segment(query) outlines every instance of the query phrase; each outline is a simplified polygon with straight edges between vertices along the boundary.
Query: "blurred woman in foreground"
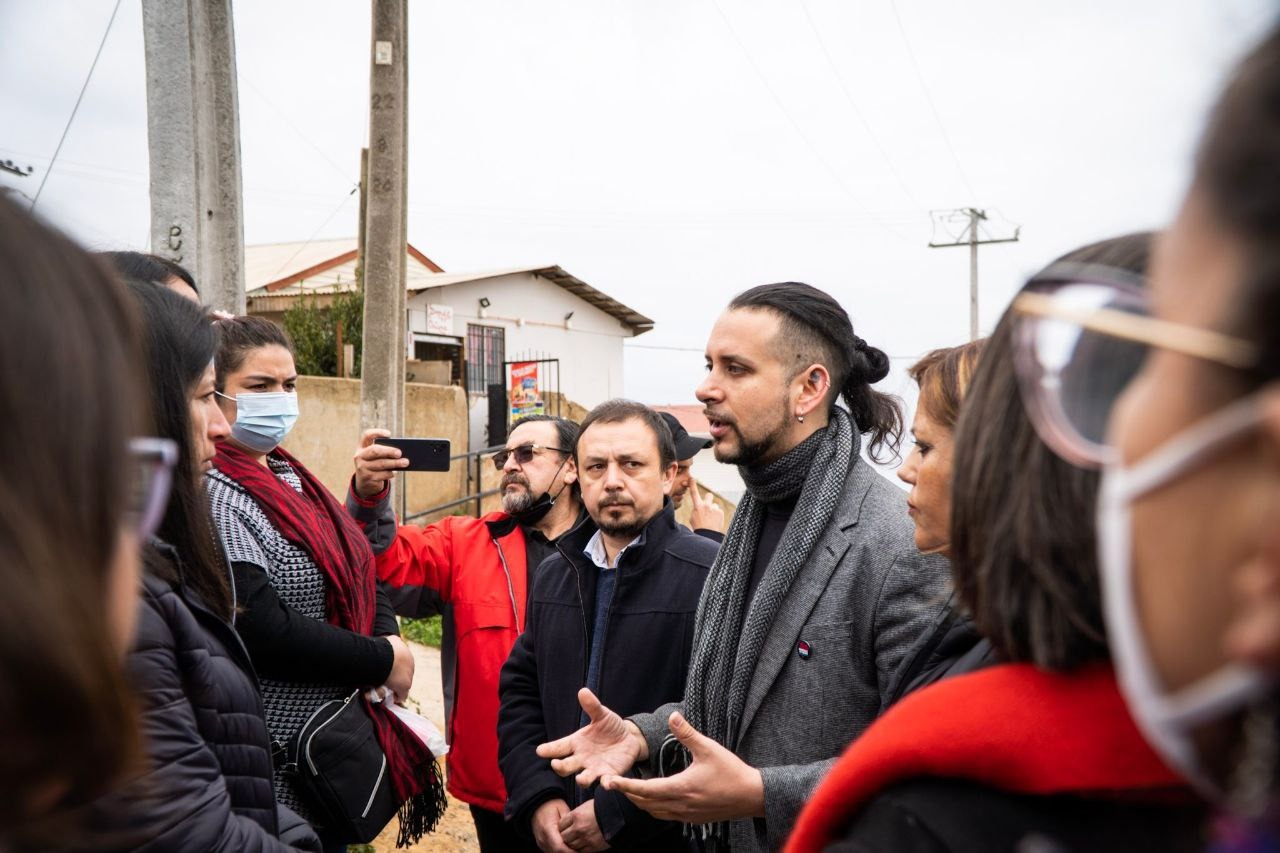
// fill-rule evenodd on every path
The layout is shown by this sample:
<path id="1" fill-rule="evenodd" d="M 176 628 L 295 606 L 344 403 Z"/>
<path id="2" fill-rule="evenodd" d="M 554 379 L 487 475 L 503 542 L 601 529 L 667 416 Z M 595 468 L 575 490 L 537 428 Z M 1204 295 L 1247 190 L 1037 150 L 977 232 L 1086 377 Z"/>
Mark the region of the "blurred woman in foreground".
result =
<path id="1" fill-rule="evenodd" d="M 1037 842 L 1054 851 L 1198 850 L 1201 812 L 1194 798 L 1144 741 L 1126 710 L 1107 659 L 1091 520 L 1099 479 L 1060 460 L 1042 443 L 1024 411 L 1013 366 L 1014 318 L 1008 311 L 988 342 L 969 389 L 955 435 L 949 548 L 958 602 L 991 647 L 996 663 L 978 671 L 950 677 L 904 698 L 849 747 L 804 811 L 787 849 L 795 851 L 958 851 L 1015 850 Z M 1042 272 L 1029 287 L 1080 270 L 1083 259 L 1142 268 L 1148 237 L 1137 235 L 1085 249 Z"/>
<path id="2" fill-rule="evenodd" d="M 1125 697 L 1149 741 L 1174 768 L 1225 807 L 1232 817 L 1221 823 L 1216 850 L 1273 850 L 1280 846 L 1280 800 L 1277 781 L 1280 715 L 1280 324 L 1280 32 L 1277 28 L 1240 64 L 1212 115 L 1184 206 L 1154 252 L 1150 300 L 1124 300 L 1118 288 L 1055 286 L 1015 304 L 1022 318 L 1020 365 L 1036 382 L 1038 393 L 1027 401 L 1044 435 L 1066 459 L 1105 470 L 1098 522 L 1108 631 Z M 1095 348 L 1065 345 L 1085 336 L 1110 340 L 1113 353 L 1103 362 Z M 1108 376 L 1107 383 L 1063 383 L 1072 376 Z"/>
<path id="3" fill-rule="evenodd" d="M 116 784 L 138 758 L 137 720 L 120 662 L 133 637 L 138 592 L 138 546 L 154 519 L 145 512 L 150 500 L 162 494 L 162 480 L 148 441 L 130 441 L 146 432 L 135 327 L 126 295 L 108 269 L 66 238 L 27 215 L 0 193 L 0 271 L 5 307 L 0 316 L 0 414 L 5 424 L 5 441 L 0 443 L 0 572 L 5 592 L 0 598 L 0 800 L 0 849 L 42 848 L 80 834 L 80 808 Z"/>

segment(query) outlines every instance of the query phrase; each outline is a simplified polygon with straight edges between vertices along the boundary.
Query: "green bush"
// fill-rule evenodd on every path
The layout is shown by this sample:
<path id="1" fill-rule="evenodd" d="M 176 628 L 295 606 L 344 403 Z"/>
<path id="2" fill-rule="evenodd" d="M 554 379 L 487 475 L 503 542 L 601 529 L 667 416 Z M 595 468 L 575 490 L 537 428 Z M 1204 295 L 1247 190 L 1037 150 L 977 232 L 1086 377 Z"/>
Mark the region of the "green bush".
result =
<path id="1" fill-rule="evenodd" d="M 354 369 L 350 378 L 360 377 L 362 354 L 363 291 L 358 289 L 352 292 L 337 294 L 331 306 L 324 308 L 319 307 L 313 298 L 302 298 L 284 313 L 283 324 L 294 344 L 296 368 L 300 374 L 333 377 L 338 375 L 338 363 L 336 330 L 338 321 L 343 324 L 343 343 L 354 345 Z"/>
<path id="2" fill-rule="evenodd" d="M 441 646 L 442 630 L 442 623 L 440 615 L 424 619 L 400 618 L 401 636 L 406 640 L 437 648 Z"/>

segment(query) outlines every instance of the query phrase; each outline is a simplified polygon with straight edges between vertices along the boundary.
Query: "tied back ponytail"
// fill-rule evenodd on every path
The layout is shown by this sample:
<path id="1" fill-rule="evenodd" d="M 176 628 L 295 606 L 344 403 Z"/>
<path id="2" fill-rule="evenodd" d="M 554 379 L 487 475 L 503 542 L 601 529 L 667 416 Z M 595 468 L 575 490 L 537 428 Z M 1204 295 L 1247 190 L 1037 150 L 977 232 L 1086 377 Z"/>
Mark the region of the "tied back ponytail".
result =
<path id="1" fill-rule="evenodd" d="M 868 344 L 861 338 L 854 335 L 850 349 L 850 367 L 841 389 L 841 393 L 859 430 L 868 436 L 868 454 L 877 461 L 883 462 L 898 456 L 904 419 L 901 403 L 897 397 L 877 391 L 871 386 L 887 377 L 890 369 L 890 358 L 881 350 Z"/>
<path id="2" fill-rule="evenodd" d="M 776 337 L 787 348 L 782 354 L 798 371 L 815 362 L 826 366 L 838 391 L 830 400 L 832 406 L 842 395 L 859 431 L 868 436 L 868 454 L 874 460 L 884 462 L 897 456 L 903 430 L 903 410 L 899 398 L 874 390 L 871 385 L 884 379 L 889 373 L 890 361 L 887 355 L 855 334 L 848 314 L 831 295 L 800 281 L 755 286 L 731 300 L 729 309 L 768 309 L 783 319 Z"/>

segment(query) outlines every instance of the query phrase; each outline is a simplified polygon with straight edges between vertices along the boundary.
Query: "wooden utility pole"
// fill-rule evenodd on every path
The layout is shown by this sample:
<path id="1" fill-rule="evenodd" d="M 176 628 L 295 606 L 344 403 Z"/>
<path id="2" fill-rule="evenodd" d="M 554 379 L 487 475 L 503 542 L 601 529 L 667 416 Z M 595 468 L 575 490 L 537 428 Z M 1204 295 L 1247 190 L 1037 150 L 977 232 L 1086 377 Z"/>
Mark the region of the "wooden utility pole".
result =
<path id="1" fill-rule="evenodd" d="M 204 301 L 212 308 L 242 314 L 245 310 L 243 212 L 234 33 L 230 0 L 142 0 L 147 86 L 152 251 L 184 265 L 195 277 Z"/>
<path id="2" fill-rule="evenodd" d="M 363 267 L 364 305 L 361 408 L 361 428 L 382 427 L 397 435 L 403 432 L 407 226 L 407 0 L 372 0 L 372 40 L 369 137 Z"/>
<path id="3" fill-rule="evenodd" d="M 968 246 L 970 250 L 970 341 L 975 340 L 979 337 L 978 330 L 978 246 L 999 243 L 1018 242 L 1020 233 L 1020 227 L 1016 228 L 1012 238 L 981 238 L 979 223 L 988 218 L 986 211 L 973 208 L 965 208 L 959 210 L 934 212 L 935 219 L 940 215 L 950 218 L 961 216 L 968 217 L 968 223 L 960 238 L 952 242 L 942 243 L 929 242 L 929 247 L 936 248 Z"/>

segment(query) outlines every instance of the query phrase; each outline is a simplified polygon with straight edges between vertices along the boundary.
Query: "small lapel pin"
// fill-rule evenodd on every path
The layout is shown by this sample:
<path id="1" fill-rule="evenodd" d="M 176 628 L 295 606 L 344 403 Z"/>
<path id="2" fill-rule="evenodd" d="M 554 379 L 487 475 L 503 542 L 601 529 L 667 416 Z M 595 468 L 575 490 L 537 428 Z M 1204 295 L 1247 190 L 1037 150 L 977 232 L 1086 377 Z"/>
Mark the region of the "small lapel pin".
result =
<path id="1" fill-rule="evenodd" d="M 797 654 L 800 659 L 805 660 L 809 659 L 811 652 L 811 646 L 807 641 L 801 640 L 797 646 Z"/>

